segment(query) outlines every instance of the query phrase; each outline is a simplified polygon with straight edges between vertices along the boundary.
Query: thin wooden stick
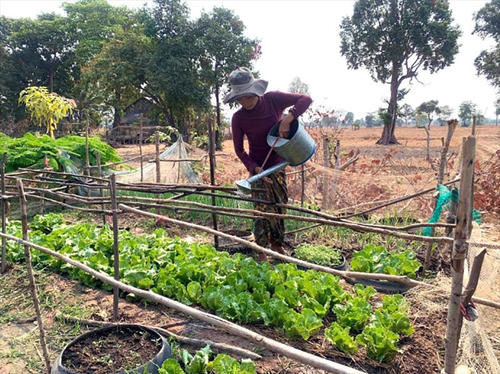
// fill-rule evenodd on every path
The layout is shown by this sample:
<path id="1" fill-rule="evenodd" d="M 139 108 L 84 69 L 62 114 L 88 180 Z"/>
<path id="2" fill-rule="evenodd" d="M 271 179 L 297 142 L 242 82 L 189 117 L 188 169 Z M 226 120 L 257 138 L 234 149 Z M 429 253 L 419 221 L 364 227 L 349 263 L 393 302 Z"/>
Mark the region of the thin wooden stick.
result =
<path id="1" fill-rule="evenodd" d="M 168 336 L 182 343 L 192 345 L 198 347 L 203 347 L 208 344 L 213 348 L 224 351 L 254 360 L 258 360 L 262 358 L 262 356 L 243 348 L 228 344 L 216 342 L 205 339 L 202 340 L 179 335 L 158 326 L 138 324 L 136 326 L 143 326 L 157 331 L 163 335 Z M 67 315 L 57 314 L 55 318 L 63 321 L 74 322 L 84 325 L 91 326 L 100 326 L 104 327 L 109 326 L 120 326 L 125 324 L 123 323 L 113 323 L 111 322 L 83 319 Z"/>
<path id="2" fill-rule="evenodd" d="M 0 166 L 1 186 L 1 191 L 3 197 L 6 193 L 5 174 L 5 167 L 7 159 L 7 153 L 4 153 L 1 162 Z M 6 260 L 6 240 L 2 236 L 1 251 L 1 273 L 5 273 L 7 265 Z M 6 230 L 7 201 L 3 198 L 1 200 L 1 205 L 2 233 L 5 234 Z"/>
<path id="3" fill-rule="evenodd" d="M 371 212 L 406 200 L 431 192 L 435 191 L 435 187 L 426 190 L 420 191 L 416 193 L 393 199 L 381 204 L 363 211 L 362 212 L 352 213 L 342 216 L 342 218 L 350 218 L 356 216 L 363 215 Z M 453 180 L 442 184 L 444 185 L 449 185 L 460 181 L 460 178 L 456 178 Z"/>
<path id="4" fill-rule="evenodd" d="M 40 343 L 42 348 L 43 356 L 47 372 L 47 373 L 51 374 L 51 365 L 45 339 L 45 333 L 41 316 L 40 308 L 32 266 L 31 259 L 30 248 L 28 245 L 24 245 L 24 251 L 25 259 L 31 294 L 35 311 L 37 321 L 40 335 Z M 17 181 L 17 185 L 19 192 L 20 207 L 22 224 L 22 232 L 23 240 L 28 241 L 28 226 L 26 206 L 26 200 L 22 182 L 19 178 Z"/>
<path id="5" fill-rule="evenodd" d="M 472 195 L 473 177 L 475 154 L 475 138 L 470 135 L 463 145 L 463 151 L 460 190 L 460 198 L 457 213 L 457 226 L 455 230 L 455 235 L 452 256 L 452 266 L 451 270 L 452 276 L 452 283 L 447 318 L 447 326 L 445 342 L 444 374 L 455 374 L 456 358 L 458 346 L 463 319 L 460 311 L 460 307 L 463 285 L 464 262 L 467 250 L 467 245 L 466 241 L 470 233 L 468 229 L 472 216 Z"/>
<path id="6" fill-rule="evenodd" d="M 101 159 L 101 155 L 100 152 L 97 152 L 96 156 L 96 160 L 98 168 L 98 174 L 101 179 L 102 177 Z M 104 191 L 103 189 L 99 189 L 100 198 L 103 199 L 104 197 Z M 106 218 L 105 214 L 102 214 L 103 225 L 107 224 L 106 223 Z M 102 202 L 101 207 L 101 208 L 104 213 L 105 207 L 104 202 Z"/>
<path id="7" fill-rule="evenodd" d="M 143 115 L 141 112 L 139 120 L 139 145 L 140 165 L 140 181 L 143 182 L 143 155 L 142 151 L 143 135 L 143 124 L 142 126 L 143 120 Z"/>
<path id="8" fill-rule="evenodd" d="M 181 303 L 150 291 L 146 291 L 123 283 L 114 279 L 103 273 L 98 272 L 85 265 L 66 256 L 46 248 L 13 236 L 0 234 L 8 239 L 24 244 L 53 256 L 84 271 L 105 283 L 129 293 L 151 300 L 197 319 L 208 323 L 218 327 L 232 334 L 245 338 L 257 345 L 300 362 L 316 368 L 334 373 L 345 374 L 364 374 L 357 370 L 325 359 L 287 345 L 274 340 L 219 317 L 185 305 Z"/>
<path id="9" fill-rule="evenodd" d="M 118 281 L 120 279 L 119 272 L 119 262 L 118 223 L 117 205 L 116 192 L 116 178 L 115 174 L 111 174 L 110 179 L 110 187 L 111 205 L 112 211 L 113 233 L 113 252 L 114 274 L 114 279 Z M 113 320 L 117 321 L 118 317 L 118 311 L 119 291 L 119 287 L 113 287 Z"/>

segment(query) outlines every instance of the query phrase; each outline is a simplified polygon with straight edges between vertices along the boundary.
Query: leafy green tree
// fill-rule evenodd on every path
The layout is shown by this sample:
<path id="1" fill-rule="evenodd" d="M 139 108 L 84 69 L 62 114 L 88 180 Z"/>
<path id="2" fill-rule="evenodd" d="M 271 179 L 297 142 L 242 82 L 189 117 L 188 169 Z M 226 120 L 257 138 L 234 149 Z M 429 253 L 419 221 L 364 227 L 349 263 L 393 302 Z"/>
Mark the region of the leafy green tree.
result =
<path id="1" fill-rule="evenodd" d="M 473 33 L 477 33 L 484 38 L 489 37 L 493 38 L 496 44 L 491 50 L 483 50 L 475 60 L 475 65 L 479 74 L 484 75 L 495 87 L 500 88 L 500 0 L 492 0 L 482 8 L 481 8 L 474 18 L 476 23 Z"/>
<path id="2" fill-rule="evenodd" d="M 444 105 L 439 107 L 439 111 L 437 119 L 439 123 L 440 126 L 444 126 L 446 122 L 447 121 L 451 119 L 452 118 L 450 118 L 453 112 L 453 109 L 448 106 Z"/>
<path id="3" fill-rule="evenodd" d="M 459 107 L 459 111 L 458 115 L 462 122 L 462 126 L 466 127 L 470 125 L 472 122 L 472 117 L 478 113 L 477 105 L 470 101 L 464 101 Z"/>
<path id="4" fill-rule="evenodd" d="M 375 117 L 372 113 L 365 115 L 365 123 L 367 127 L 373 127 L 375 123 Z"/>
<path id="5" fill-rule="evenodd" d="M 107 106 L 113 108 L 114 118 L 114 125 L 118 124 L 125 108 L 143 95 L 142 88 L 145 84 L 146 80 L 148 62 L 151 55 L 151 41 L 140 30 L 132 31 L 117 30 L 116 34 L 89 63 L 83 70 L 82 80 L 81 84 L 88 84 L 91 92 L 100 93 L 94 100 L 103 102 Z"/>
<path id="6" fill-rule="evenodd" d="M 394 132 L 396 122 L 398 97 L 409 91 L 399 89 L 404 80 L 415 80 L 422 69 L 433 73 L 452 64 L 458 49 L 457 40 L 460 34 L 458 27 L 452 25 L 452 15 L 447 1 L 427 0 L 356 0 L 353 16 L 344 18 L 341 24 L 341 54 L 346 57 L 349 69 L 367 68 L 375 81 L 390 84 L 390 99 L 388 105 L 388 112 L 391 118 L 391 122 L 385 125 L 382 134 L 376 144 L 393 144 L 397 142 Z"/>
<path id="7" fill-rule="evenodd" d="M 288 88 L 289 92 L 294 93 L 298 93 L 303 94 L 310 95 L 309 90 L 309 86 L 298 77 L 294 77 Z"/>
<path id="8" fill-rule="evenodd" d="M 32 119 L 37 125 L 46 127 L 46 132 L 54 139 L 54 132 L 57 128 L 58 122 L 72 112 L 73 104 L 68 100 L 52 92 L 49 93 L 46 87 L 31 86 L 22 91 L 19 95 L 19 103 L 24 103 Z"/>
<path id="9" fill-rule="evenodd" d="M 440 109 L 438 106 L 438 100 L 430 100 L 421 104 L 416 108 L 416 112 L 420 114 L 424 114 L 427 118 L 428 122 L 423 127 L 426 133 L 426 160 L 430 161 L 430 127 L 435 115 L 439 115 Z"/>
<path id="10" fill-rule="evenodd" d="M 138 25 L 137 14 L 124 7 L 115 7 L 109 4 L 104 0 L 81 0 L 75 3 L 64 3 L 63 7 L 67 15 L 66 19 L 68 32 L 68 37 L 72 40 L 74 53 L 71 63 L 72 87 L 70 95 L 76 99 L 78 106 L 75 111 L 77 118 L 82 122 L 84 111 L 86 117 L 99 122 L 102 113 L 106 111 L 112 98 L 109 97 L 109 86 L 113 82 L 105 81 L 103 73 L 99 77 L 90 75 L 91 66 L 95 67 L 95 61 L 106 45 L 113 39 L 117 38 L 125 32 L 135 33 L 134 28 Z M 96 81 L 107 88 L 103 90 L 97 86 Z M 109 60 L 110 65 L 114 65 L 115 61 Z M 114 113 L 119 116 L 119 110 Z"/>
<path id="11" fill-rule="evenodd" d="M 221 128 L 221 120 L 220 99 L 221 89 L 226 82 L 228 76 L 232 70 L 239 66 L 251 67 L 252 59 L 259 57 L 255 53 L 258 41 L 249 38 L 244 35 L 245 27 L 241 19 L 228 9 L 219 7 L 215 7 L 210 13 L 202 13 L 195 26 L 198 35 L 198 39 L 201 55 L 200 60 L 203 82 L 208 85 L 215 96 L 216 110 L 216 139 L 220 140 L 219 131 Z M 217 141 L 217 148 L 221 150 L 221 144 Z"/>
<path id="12" fill-rule="evenodd" d="M 169 125 L 178 128 L 183 133 L 180 122 L 176 123 L 176 118 L 187 118 L 192 108 L 209 108 L 209 88 L 202 83 L 199 59 L 200 52 L 198 36 L 194 31 L 194 23 L 190 19 L 189 10 L 185 4 L 178 0 L 155 0 L 155 5 L 153 9 L 144 11 L 145 30 L 146 36 L 150 37 L 152 42 L 152 54 L 148 66 L 148 74 L 146 83 L 143 90 L 155 103 L 160 108 L 162 116 Z"/>
<path id="13" fill-rule="evenodd" d="M 353 112 L 349 112 L 345 115 L 344 120 L 345 124 L 349 126 L 353 126 L 352 125 L 354 121 L 354 114 Z"/>
<path id="14" fill-rule="evenodd" d="M 410 105 L 406 103 L 402 105 L 400 109 L 399 114 L 404 120 L 405 121 L 405 125 L 408 126 L 408 120 L 410 120 L 414 118 L 414 110 L 411 105 Z"/>
<path id="15" fill-rule="evenodd" d="M 69 84 L 69 74 L 66 63 L 73 53 L 72 42 L 69 37 L 65 18 L 54 14 L 42 14 L 35 20 L 25 18 L 12 20 L 11 25 L 11 31 L 6 42 L 6 46 L 10 51 L 13 61 L 21 67 L 25 83 L 27 84 L 48 86 L 50 93 L 57 87 L 59 92 L 64 92 Z"/>

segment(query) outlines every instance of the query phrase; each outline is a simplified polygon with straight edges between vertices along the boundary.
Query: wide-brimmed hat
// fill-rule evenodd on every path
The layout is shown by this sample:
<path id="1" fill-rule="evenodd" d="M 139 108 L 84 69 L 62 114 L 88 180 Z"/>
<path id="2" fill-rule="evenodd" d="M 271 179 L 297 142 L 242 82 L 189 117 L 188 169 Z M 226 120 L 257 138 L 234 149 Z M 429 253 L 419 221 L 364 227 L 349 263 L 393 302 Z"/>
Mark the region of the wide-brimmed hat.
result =
<path id="1" fill-rule="evenodd" d="M 231 89 L 229 93 L 224 97 L 223 101 L 225 104 L 235 100 L 242 97 L 249 96 L 262 96 L 265 92 L 268 86 L 268 82 L 264 80 L 260 79 L 255 79 L 253 75 L 249 69 L 244 67 L 240 67 L 233 71 L 229 76 L 229 82 Z"/>

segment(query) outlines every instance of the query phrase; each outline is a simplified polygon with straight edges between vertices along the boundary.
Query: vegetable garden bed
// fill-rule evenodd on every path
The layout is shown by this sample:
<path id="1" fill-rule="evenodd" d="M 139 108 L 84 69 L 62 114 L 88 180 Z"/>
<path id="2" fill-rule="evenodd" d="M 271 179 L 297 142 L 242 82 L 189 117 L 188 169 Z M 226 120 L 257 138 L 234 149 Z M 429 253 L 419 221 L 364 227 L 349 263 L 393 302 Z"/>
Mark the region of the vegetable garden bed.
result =
<path id="1" fill-rule="evenodd" d="M 186 304 L 198 304 L 225 318 L 259 326 L 273 325 L 283 329 L 286 336 L 293 339 L 292 345 L 297 346 L 301 339 L 316 341 L 327 347 L 333 347 L 348 354 L 355 353 L 355 360 L 370 362 L 376 367 L 381 365 L 364 357 L 366 352 L 373 359 L 380 361 L 390 361 L 397 353 L 399 340 L 406 342 L 412 331 L 409 320 L 405 315 L 409 306 L 403 298 L 391 297 L 375 297 L 372 289 L 357 285 L 351 293 L 342 288 L 337 278 L 328 274 L 297 270 L 294 264 L 282 264 L 272 267 L 267 263 L 259 264 L 249 258 L 239 255 L 230 256 L 226 253 L 218 252 L 209 246 L 195 243 L 190 245 L 178 239 L 168 238 L 163 230 L 158 230 L 152 235 L 136 236 L 124 231 L 120 232 L 122 278 L 127 283 L 146 289 L 151 287 L 157 292 L 178 300 Z M 65 225 L 58 214 L 35 218 L 32 225 L 31 240 L 57 250 L 83 262 L 89 261 L 89 265 L 101 271 L 112 273 L 109 258 L 112 251 L 112 236 L 109 228 L 98 228 L 89 224 Z M 34 251 L 35 262 L 42 263 L 81 279 L 84 283 L 94 286 L 98 283 L 85 273 Z M 9 255 L 13 259 L 21 259 L 21 253 L 19 244 L 9 244 Z M 10 222 L 9 231 L 19 236 L 19 223 Z M 332 348 L 327 348 L 335 355 L 344 355 Z M 284 335 L 277 331 L 281 341 Z"/>

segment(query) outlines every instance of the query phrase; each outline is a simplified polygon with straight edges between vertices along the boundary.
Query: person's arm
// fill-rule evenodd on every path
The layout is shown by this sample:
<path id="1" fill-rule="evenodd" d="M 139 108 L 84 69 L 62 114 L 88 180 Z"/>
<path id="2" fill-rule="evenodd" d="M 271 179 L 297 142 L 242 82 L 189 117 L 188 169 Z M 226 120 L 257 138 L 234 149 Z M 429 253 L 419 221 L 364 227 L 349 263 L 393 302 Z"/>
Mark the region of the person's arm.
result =
<path id="1" fill-rule="evenodd" d="M 245 153 L 243 138 L 244 140 L 244 134 L 241 128 L 235 124 L 234 118 L 232 124 L 232 129 L 233 143 L 235 152 L 238 157 L 243 163 L 247 169 L 251 174 L 256 174 L 256 167 L 258 167 L 257 163 L 252 159 L 250 157 L 246 151 Z"/>
<path id="2" fill-rule="evenodd" d="M 308 95 L 300 94 L 287 93 L 276 91 L 271 93 L 276 106 L 282 111 L 291 106 L 292 106 L 288 112 L 288 114 L 282 119 L 279 131 L 279 135 L 284 138 L 287 136 L 290 128 L 290 123 L 295 119 L 296 119 L 306 111 L 312 102 L 312 99 Z"/>

